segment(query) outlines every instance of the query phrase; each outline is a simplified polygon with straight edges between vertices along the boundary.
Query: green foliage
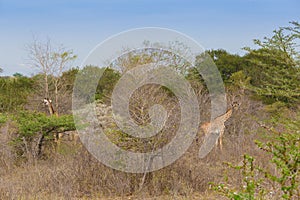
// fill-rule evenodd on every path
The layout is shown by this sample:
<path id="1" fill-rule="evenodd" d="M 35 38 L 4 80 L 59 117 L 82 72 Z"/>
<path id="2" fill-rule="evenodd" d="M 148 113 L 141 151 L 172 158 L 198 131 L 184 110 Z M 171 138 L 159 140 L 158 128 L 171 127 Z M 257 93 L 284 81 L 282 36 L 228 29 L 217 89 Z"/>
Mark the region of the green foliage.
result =
<path id="1" fill-rule="evenodd" d="M 229 80 L 227 81 L 230 83 L 229 87 L 232 87 L 233 90 L 235 90 L 237 89 L 243 92 L 245 90 L 251 88 L 250 82 L 251 80 L 251 78 L 246 76 L 243 70 L 240 71 L 236 72 L 232 73 L 232 74 Z"/>
<path id="2" fill-rule="evenodd" d="M 76 76 L 79 71 L 79 69 L 77 68 L 72 68 L 62 73 L 61 79 L 63 84 L 67 91 L 71 91 L 73 90 L 74 82 L 76 78 Z"/>
<path id="3" fill-rule="evenodd" d="M 286 108 L 285 103 L 278 101 L 272 104 L 266 105 L 264 110 L 274 115 L 279 114 L 277 113 L 283 112 Z"/>
<path id="4" fill-rule="evenodd" d="M 30 94 L 32 91 L 33 86 L 34 82 L 33 80 L 27 77 L 21 76 L 17 76 L 15 77 L 5 77 L 0 78 L 0 112 L 15 111 L 22 109 L 27 102 L 27 98 Z"/>
<path id="5" fill-rule="evenodd" d="M 18 73 L 14 73 L 13 76 L 14 77 L 18 78 L 23 77 L 24 77 L 23 74 L 16 72 Z"/>
<path id="6" fill-rule="evenodd" d="M 6 122 L 7 120 L 7 115 L 3 113 L 0 113 L 0 126 Z"/>
<path id="7" fill-rule="evenodd" d="M 210 93 L 210 95 L 216 95 L 224 93 L 224 86 L 222 78 L 218 70 L 217 68 L 216 70 L 215 64 L 213 60 L 210 55 L 206 52 L 204 52 L 196 57 L 195 69 L 189 71 L 188 78 L 188 79 L 193 80 L 199 80 L 199 82 L 203 84 Z M 199 72 L 201 76 L 200 78 L 199 76 Z"/>
<path id="8" fill-rule="evenodd" d="M 112 69 L 108 68 L 101 68 L 94 66 L 87 66 L 83 68 L 83 69 L 79 71 L 76 77 L 76 89 L 74 92 L 74 94 L 85 102 L 92 102 L 96 99 L 105 100 L 105 98 L 110 97 L 111 94 L 115 85 L 119 79 L 120 77 L 120 73 Z"/>
<path id="9" fill-rule="evenodd" d="M 255 141 L 258 147 L 271 156 L 271 163 L 273 163 L 275 167 L 275 173 L 266 166 L 261 166 L 255 165 L 253 156 L 244 155 L 243 167 L 230 165 L 233 168 L 242 171 L 244 185 L 239 188 L 232 188 L 228 185 L 222 184 L 215 185 L 214 189 L 230 199 L 266 199 L 267 191 L 281 197 L 283 199 L 294 199 L 299 195 L 300 177 L 299 167 L 300 165 L 300 136 L 299 132 L 300 128 L 300 113 L 295 119 L 290 119 L 280 115 L 272 118 L 273 124 L 281 124 L 285 126 L 285 132 L 277 132 L 273 127 L 269 129 L 269 132 L 273 137 L 271 141 L 264 143 L 265 142 Z M 273 191 L 267 185 L 271 184 L 280 189 L 280 193 L 276 194 L 277 190 Z"/>
<path id="10" fill-rule="evenodd" d="M 111 96 L 111 95 L 116 84 L 120 78 L 121 77 L 120 73 L 110 68 L 106 68 L 101 78 L 98 83 L 98 85 L 96 91 L 96 100 L 99 99 L 104 101 Z"/>
<path id="11" fill-rule="evenodd" d="M 222 49 L 217 49 L 219 50 L 211 50 L 206 52 L 211 56 L 211 57 L 218 68 L 224 81 L 228 80 L 231 76 L 234 73 L 239 71 L 243 69 L 243 59 L 239 55 L 235 55 L 231 54 L 226 51 Z"/>
<path id="12" fill-rule="evenodd" d="M 273 174 L 264 168 L 259 167 L 258 169 L 264 174 L 266 178 L 278 184 L 283 192 L 282 197 L 284 199 L 291 199 L 299 193 L 299 189 L 300 183 L 299 184 L 300 174 L 299 168 L 300 166 L 300 136 L 299 132 L 300 128 L 300 114 L 299 112 L 295 119 L 286 118 L 280 114 L 272 119 L 273 124 L 282 124 L 285 126 L 286 132 L 279 132 L 274 129 L 269 130 L 274 136 L 275 134 L 274 141 L 265 143 L 258 141 L 256 142 L 259 148 L 260 148 L 272 156 L 271 162 L 276 166 L 277 171 L 280 174 Z"/>
<path id="13" fill-rule="evenodd" d="M 74 87 L 73 95 L 77 97 L 75 98 L 80 100 L 86 103 L 90 103 L 94 101 L 95 99 L 95 95 L 99 79 L 102 75 L 104 71 L 105 70 L 95 66 L 85 66 L 84 68 L 77 73 L 76 80 Z"/>
<path id="14" fill-rule="evenodd" d="M 187 79 L 195 83 L 195 81 L 199 83 L 204 86 L 209 83 L 211 91 L 218 91 L 223 89 L 223 81 L 227 82 L 232 83 L 231 76 L 236 73 L 239 72 L 239 73 L 235 75 L 235 86 L 240 83 L 237 82 L 237 78 L 240 78 L 240 82 L 242 77 L 236 77 L 241 75 L 242 72 L 240 72 L 243 68 L 245 62 L 243 58 L 238 55 L 233 55 L 222 49 L 216 50 L 210 50 L 196 57 L 197 62 L 196 63 L 196 68 L 190 68 L 186 76 Z M 218 71 L 213 70 L 214 66 L 217 66 Z M 245 81 L 248 81 L 248 78 L 246 76 Z M 222 79 L 219 79 L 219 75 L 221 75 Z M 206 80 L 203 79 L 205 76 Z M 241 85 L 240 87 L 245 87 Z M 198 73 L 201 72 L 202 74 Z"/>
<path id="15" fill-rule="evenodd" d="M 278 169 L 280 173 L 279 175 L 275 175 L 263 168 L 259 168 L 262 173 L 264 173 L 266 178 L 270 180 L 279 184 L 282 191 L 283 192 L 282 197 L 284 199 L 292 199 L 297 193 L 297 189 L 299 186 L 299 170 L 300 156 L 299 135 L 293 134 L 285 134 L 281 133 L 279 137 L 276 138 L 276 142 L 274 143 L 269 142 L 265 144 L 257 141 L 257 144 L 260 148 L 269 153 L 273 155 L 271 162 L 275 164 L 276 168 Z"/>
<path id="16" fill-rule="evenodd" d="M 18 133 L 20 138 L 24 137 L 27 138 L 33 137 L 37 135 L 38 134 L 43 134 L 44 136 L 48 136 L 52 137 L 51 133 L 60 132 L 71 130 L 75 130 L 75 126 L 72 115 L 63 115 L 59 117 L 53 116 L 48 116 L 43 113 L 34 112 L 26 111 L 21 111 L 15 116 L 15 120 L 17 124 L 18 128 Z"/>
<path id="17" fill-rule="evenodd" d="M 295 37 L 291 32 L 283 28 L 274 31 L 274 35 L 270 38 L 265 37 L 263 41 L 258 40 L 254 40 L 255 44 L 261 48 L 254 50 L 249 48 L 245 48 L 248 52 L 248 54 L 244 56 L 248 63 L 244 69 L 246 75 L 251 77 L 252 90 L 266 103 L 272 103 L 279 101 L 289 104 L 300 101 L 300 83 L 299 52 L 297 51 Z"/>
<path id="18" fill-rule="evenodd" d="M 234 200 L 247 200 L 264 199 L 266 192 L 264 188 L 260 187 L 261 185 L 262 179 L 257 179 L 256 175 L 258 171 L 255 167 L 254 164 L 254 158 L 248 155 L 244 155 L 243 164 L 242 166 L 234 166 L 230 163 L 227 163 L 228 166 L 234 169 L 241 171 L 243 177 L 242 184 L 238 189 L 232 188 L 229 187 L 224 184 L 222 184 L 214 185 L 213 189 L 218 192 L 222 195 Z"/>
<path id="19" fill-rule="evenodd" d="M 57 134 L 66 131 L 71 130 L 75 130 L 75 126 L 72 115 L 63 115 L 59 117 L 53 116 L 48 116 L 43 113 L 28 111 L 22 111 L 10 115 L 10 119 L 12 119 L 14 125 L 17 129 L 13 135 L 13 137 L 10 143 L 14 150 L 15 155 L 17 156 L 16 162 L 20 162 L 27 161 L 31 162 L 36 159 L 46 155 L 44 150 L 47 145 L 53 146 L 52 142 L 56 137 Z"/>

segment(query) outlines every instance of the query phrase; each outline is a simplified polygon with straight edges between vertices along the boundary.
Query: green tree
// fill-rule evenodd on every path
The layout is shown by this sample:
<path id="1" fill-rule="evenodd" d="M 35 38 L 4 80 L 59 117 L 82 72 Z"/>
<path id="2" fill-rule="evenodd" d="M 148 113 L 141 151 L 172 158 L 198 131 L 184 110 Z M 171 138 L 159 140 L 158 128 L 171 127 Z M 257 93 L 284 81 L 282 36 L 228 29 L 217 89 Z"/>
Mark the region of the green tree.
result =
<path id="1" fill-rule="evenodd" d="M 244 69 L 245 74 L 251 78 L 252 90 L 267 103 L 273 103 L 277 101 L 281 101 L 290 104 L 294 102 L 299 102 L 300 98 L 300 79 L 299 57 L 299 53 L 296 48 L 295 37 L 291 32 L 283 28 L 274 31 L 274 35 L 270 38 L 265 37 L 263 41 L 259 40 L 254 40 L 254 43 L 259 46 L 259 49 L 244 48 L 249 52 L 244 57 L 248 63 Z"/>
<path id="2" fill-rule="evenodd" d="M 121 77 L 120 73 L 110 68 L 107 68 L 104 72 L 100 80 L 99 80 L 96 92 L 96 99 L 100 99 L 104 101 L 109 100 L 110 100 L 110 97 L 116 84 L 120 78 Z"/>
<path id="3" fill-rule="evenodd" d="M 294 40 L 298 42 L 298 44 L 299 44 L 300 36 L 300 23 L 296 22 L 297 21 L 294 21 L 290 22 L 291 26 L 289 27 L 284 28 L 289 31 L 291 31 L 291 33 L 294 38 Z M 300 67 L 300 57 L 299 52 L 298 52 L 296 56 L 294 57 L 296 57 L 295 60 L 297 60 L 297 66 Z M 300 46 L 298 45 L 295 46 L 299 47 Z M 299 50 L 299 48 L 297 49 Z"/>
<path id="4" fill-rule="evenodd" d="M 63 72 L 61 78 L 61 79 L 63 83 L 63 87 L 65 87 L 65 90 L 69 92 L 72 92 L 77 73 L 79 72 L 79 68 L 77 66 L 76 68 L 72 68 L 68 70 Z"/>
<path id="5" fill-rule="evenodd" d="M 32 92 L 34 81 L 30 78 L 22 76 L 23 77 L 1 77 L 0 80 L 0 112 L 9 112 L 18 111 L 19 109 L 23 109 L 26 104 L 28 99 L 27 100 L 28 97 Z"/>
<path id="6" fill-rule="evenodd" d="M 75 129 L 74 121 L 72 115 L 63 115 L 59 117 L 53 116 L 48 116 L 43 113 L 34 112 L 28 111 L 20 111 L 12 117 L 16 123 L 18 129 L 18 133 L 16 137 L 13 141 L 15 147 L 18 155 L 26 155 L 30 162 L 33 159 L 39 158 L 42 154 L 42 151 L 44 143 L 49 140 L 52 141 L 54 138 L 54 134 Z"/>
<path id="7" fill-rule="evenodd" d="M 299 170 L 300 162 L 300 139 L 299 135 L 300 123 L 300 115 L 299 110 L 295 119 L 291 119 L 283 114 L 282 110 L 275 115 L 270 120 L 273 125 L 266 127 L 268 133 L 271 137 L 270 141 L 266 142 L 256 141 L 257 146 L 266 153 L 270 155 L 271 157 L 270 161 L 275 168 L 275 172 L 268 166 L 260 166 L 255 163 L 255 158 L 245 154 L 242 166 L 233 166 L 232 164 L 228 163 L 230 167 L 231 167 L 242 172 L 243 183 L 239 188 L 234 188 L 227 184 L 218 184 L 214 189 L 230 199 L 243 200 L 266 199 L 298 199 L 300 193 L 299 186 L 300 174 Z M 284 125 L 284 130 L 280 132 L 276 130 L 278 124 Z"/>
<path id="8" fill-rule="evenodd" d="M 89 65 L 91 66 L 85 66 L 83 69 L 79 70 L 76 76 L 76 81 L 74 85 L 74 88 L 73 95 L 79 100 L 86 103 L 90 103 L 94 101 L 95 99 L 97 87 L 99 80 L 99 78 L 103 75 L 105 68 L 101 68 L 94 66 Z"/>
<path id="9" fill-rule="evenodd" d="M 75 95 L 80 95 L 80 97 L 83 101 L 90 102 L 94 101 L 99 99 L 105 101 L 109 100 L 115 85 L 121 76 L 121 74 L 117 71 L 113 69 L 109 68 L 100 68 L 96 66 L 86 66 L 81 70 L 80 70 L 75 74 L 77 74 L 76 79 L 76 89 L 74 92 Z M 95 87 L 91 87 L 92 84 Z"/>
<path id="10" fill-rule="evenodd" d="M 23 77 L 24 77 L 24 75 L 20 73 L 16 72 L 18 73 L 14 73 L 13 76 L 14 77 L 18 77 L 16 78 L 20 77 L 18 78 Z"/>
<path id="11" fill-rule="evenodd" d="M 234 73 L 243 69 L 243 59 L 239 55 L 235 55 L 231 54 L 226 51 L 222 49 L 217 49 L 219 50 L 210 50 L 206 52 L 211 56 L 211 57 L 218 68 L 224 81 L 227 81 L 233 73 Z"/>

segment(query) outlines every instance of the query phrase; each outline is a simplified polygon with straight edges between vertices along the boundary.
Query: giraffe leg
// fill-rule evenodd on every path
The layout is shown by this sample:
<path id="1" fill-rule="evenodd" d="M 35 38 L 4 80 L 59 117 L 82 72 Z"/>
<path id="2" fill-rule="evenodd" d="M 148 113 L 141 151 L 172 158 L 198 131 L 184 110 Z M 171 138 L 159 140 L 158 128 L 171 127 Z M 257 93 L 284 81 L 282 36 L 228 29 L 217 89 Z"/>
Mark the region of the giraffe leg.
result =
<path id="1" fill-rule="evenodd" d="M 63 135 L 63 133 L 57 133 L 56 147 L 56 151 L 60 151 L 59 150 L 61 146 L 61 142 Z"/>
<path id="2" fill-rule="evenodd" d="M 222 152 L 223 146 L 223 141 L 222 141 L 224 133 L 225 126 L 223 127 L 222 128 L 222 129 L 220 133 L 219 143 L 220 145 L 220 149 Z"/>
<path id="3" fill-rule="evenodd" d="M 223 147 L 222 143 L 222 139 L 221 135 L 219 139 L 220 147 L 221 152 Z"/>
<path id="4" fill-rule="evenodd" d="M 74 132 L 74 143 L 75 145 L 79 143 L 80 139 L 78 133 L 76 132 Z"/>

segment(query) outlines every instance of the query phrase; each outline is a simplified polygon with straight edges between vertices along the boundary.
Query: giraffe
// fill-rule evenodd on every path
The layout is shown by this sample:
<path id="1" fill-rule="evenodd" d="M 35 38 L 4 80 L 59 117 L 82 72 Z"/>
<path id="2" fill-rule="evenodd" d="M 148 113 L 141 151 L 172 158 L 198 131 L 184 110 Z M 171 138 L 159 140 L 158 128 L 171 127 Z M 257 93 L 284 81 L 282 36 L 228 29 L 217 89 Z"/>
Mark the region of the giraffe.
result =
<path id="1" fill-rule="evenodd" d="M 212 131 L 217 129 L 219 133 L 219 137 L 215 145 L 217 146 L 219 141 L 220 149 L 221 151 L 223 147 L 223 144 L 222 139 L 225 129 L 225 123 L 231 116 L 234 109 L 238 109 L 236 108 L 240 105 L 236 102 L 235 102 L 231 105 L 233 106 L 229 109 L 228 109 L 226 113 L 222 115 L 217 117 L 211 121 L 210 122 L 206 122 L 201 125 L 201 129 L 202 129 L 205 135 L 210 134 Z"/>
<path id="2" fill-rule="evenodd" d="M 44 105 L 48 106 L 49 112 L 51 116 L 54 115 L 58 116 L 54 109 L 52 104 L 52 100 L 51 100 L 48 98 L 44 98 L 43 102 L 44 104 Z"/>
<path id="3" fill-rule="evenodd" d="M 58 116 L 54 109 L 52 104 L 52 100 L 51 100 L 48 98 L 44 98 L 43 103 L 46 106 L 48 106 L 50 116 L 53 116 L 54 115 L 58 117 Z M 59 139 L 63 136 L 62 135 L 61 133 L 54 133 L 54 141 L 57 143 L 59 143 Z"/>
<path id="4" fill-rule="evenodd" d="M 66 138 L 68 139 L 66 140 L 73 140 L 75 144 L 78 143 L 79 139 L 79 136 L 77 132 L 71 131 L 66 132 L 54 133 L 54 140 L 58 145 L 59 147 L 60 143 L 60 142 L 63 137 Z M 52 100 L 51 100 L 48 98 L 44 98 L 43 102 L 44 104 L 44 105 L 48 106 L 49 111 L 50 115 L 51 116 L 56 115 L 54 116 L 58 117 L 58 115 L 56 111 L 54 109 L 52 104 Z"/>

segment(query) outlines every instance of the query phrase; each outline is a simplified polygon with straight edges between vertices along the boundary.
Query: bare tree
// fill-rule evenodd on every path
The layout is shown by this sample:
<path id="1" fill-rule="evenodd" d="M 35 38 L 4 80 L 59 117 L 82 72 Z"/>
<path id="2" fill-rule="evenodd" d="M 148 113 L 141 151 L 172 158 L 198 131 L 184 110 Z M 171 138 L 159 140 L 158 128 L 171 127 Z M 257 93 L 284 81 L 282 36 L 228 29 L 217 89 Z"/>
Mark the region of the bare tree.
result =
<path id="1" fill-rule="evenodd" d="M 169 143 L 176 133 L 180 123 L 180 115 L 181 117 L 179 101 L 171 89 L 164 86 L 152 83 L 149 83 L 135 90 L 130 97 L 129 105 L 128 107 L 130 116 L 137 125 L 142 126 L 146 126 L 151 123 L 151 108 L 158 104 L 164 108 L 167 114 L 166 119 L 161 115 L 162 119 L 157 121 L 165 121 L 164 126 L 155 136 L 146 138 L 137 138 L 130 135 L 125 131 L 121 130 L 114 125 L 108 128 L 104 127 L 104 131 L 108 131 L 110 139 L 116 142 L 118 146 L 132 151 L 141 152 L 153 152 Z M 141 66 L 157 67 L 164 66 L 172 67 L 177 73 L 183 75 L 187 74 L 190 64 L 181 55 L 185 54 L 188 50 L 186 47 L 174 44 L 170 44 L 170 47 L 166 47 L 156 44 L 151 44 L 145 43 L 145 48 L 132 51 L 124 49 L 125 54 L 123 54 L 111 63 L 110 67 L 117 70 L 122 74 Z M 153 174 L 150 172 L 143 172 L 139 186 L 139 190 L 142 190 L 145 184 L 152 179 Z M 153 161 L 154 155 L 148 162 L 146 168 L 149 169 Z M 122 99 L 122 93 L 118 98 Z M 173 49 L 171 51 L 167 49 Z"/>
<path id="2" fill-rule="evenodd" d="M 65 50 L 63 47 L 59 49 L 57 53 L 56 51 L 53 56 L 55 61 L 55 65 L 54 65 L 52 73 L 55 91 L 54 90 L 55 96 L 55 109 L 58 114 L 59 108 L 59 89 L 62 88 L 62 83 L 63 83 L 61 78 L 62 74 L 70 65 L 71 61 L 75 59 L 77 56 L 73 54 L 73 52 L 69 50 Z"/>
<path id="3" fill-rule="evenodd" d="M 144 48 L 131 51 L 127 49 L 123 49 L 124 54 L 116 59 L 111 65 L 119 70 L 123 73 L 136 67 L 140 65 L 148 64 L 150 63 L 154 63 L 158 65 L 162 65 L 171 67 L 181 74 L 185 74 L 191 65 L 185 58 L 188 58 L 190 53 L 188 47 L 184 46 L 184 45 L 177 42 L 171 43 L 167 46 L 158 44 L 151 44 L 145 41 Z"/>
<path id="4" fill-rule="evenodd" d="M 37 69 L 43 76 L 44 81 L 43 82 L 44 98 L 50 98 L 50 89 L 50 85 L 53 85 L 54 89 L 53 94 L 54 92 L 55 101 L 54 103 L 57 114 L 59 110 L 59 90 L 62 85 L 61 76 L 64 71 L 69 68 L 71 63 L 76 57 L 71 50 L 68 50 L 62 45 L 54 49 L 49 38 L 46 42 L 41 42 L 34 36 L 33 42 L 26 47 L 29 54 L 29 58 L 32 66 Z"/>
<path id="5" fill-rule="evenodd" d="M 49 39 L 44 43 L 43 43 L 39 41 L 34 37 L 32 44 L 26 46 L 27 49 L 29 54 L 29 58 L 32 65 L 34 67 L 38 69 L 40 73 L 42 73 L 44 77 L 44 94 L 45 98 L 49 98 L 49 76 L 51 73 L 51 69 L 54 65 L 54 61 L 52 57 L 52 48 L 50 44 L 50 39 Z"/>

